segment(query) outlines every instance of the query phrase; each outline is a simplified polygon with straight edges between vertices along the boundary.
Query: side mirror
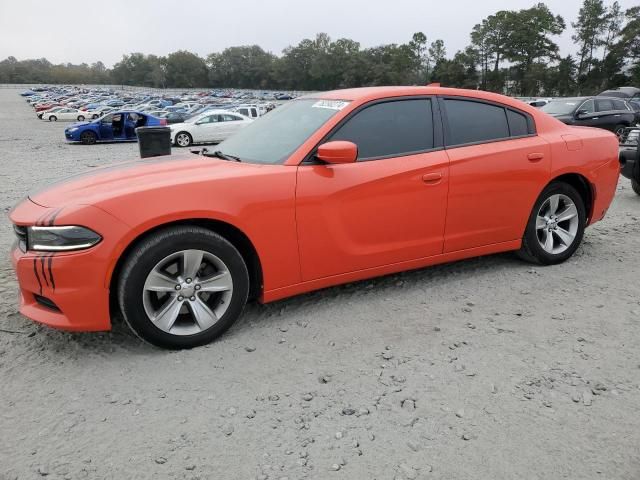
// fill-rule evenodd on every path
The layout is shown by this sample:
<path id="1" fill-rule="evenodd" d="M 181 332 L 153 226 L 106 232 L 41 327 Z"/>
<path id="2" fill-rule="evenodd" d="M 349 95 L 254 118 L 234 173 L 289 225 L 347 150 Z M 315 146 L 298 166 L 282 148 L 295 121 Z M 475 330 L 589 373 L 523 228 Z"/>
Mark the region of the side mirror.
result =
<path id="1" fill-rule="evenodd" d="M 357 145 L 351 142 L 345 141 L 330 141 L 332 142 L 325 143 L 319 146 L 317 150 L 316 157 L 320 160 L 332 164 L 339 164 L 352 163 L 356 161 L 358 153 Z"/>
<path id="2" fill-rule="evenodd" d="M 579 109 L 576 113 L 576 118 L 580 118 L 583 117 L 589 113 L 586 109 Z"/>

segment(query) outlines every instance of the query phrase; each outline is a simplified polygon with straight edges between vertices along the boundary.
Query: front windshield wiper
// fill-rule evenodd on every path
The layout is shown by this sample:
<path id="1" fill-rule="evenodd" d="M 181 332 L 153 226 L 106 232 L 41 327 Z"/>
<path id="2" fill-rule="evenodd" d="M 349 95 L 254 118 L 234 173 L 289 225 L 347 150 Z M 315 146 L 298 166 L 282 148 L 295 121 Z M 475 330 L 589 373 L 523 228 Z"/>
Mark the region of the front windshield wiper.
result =
<path id="1" fill-rule="evenodd" d="M 242 161 L 239 157 L 223 153 L 222 151 L 218 150 L 215 151 L 211 153 L 205 148 L 204 148 L 201 153 L 203 155 L 209 157 L 213 157 L 222 159 L 227 160 L 232 160 L 237 162 L 241 162 Z"/>

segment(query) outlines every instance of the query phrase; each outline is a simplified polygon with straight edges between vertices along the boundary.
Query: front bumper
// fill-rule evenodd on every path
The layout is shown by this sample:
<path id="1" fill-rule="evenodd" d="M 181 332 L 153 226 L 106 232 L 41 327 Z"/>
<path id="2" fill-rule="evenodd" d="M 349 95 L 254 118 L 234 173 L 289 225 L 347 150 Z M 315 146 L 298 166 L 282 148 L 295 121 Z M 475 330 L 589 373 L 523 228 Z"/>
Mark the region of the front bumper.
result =
<path id="1" fill-rule="evenodd" d="M 636 165 L 637 161 L 637 147 L 620 146 L 619 157 L 621 168 L 621 174 L 625 177 L 629 179 L 634 179 L 640 182 L 640 174 L 639 170 Z"/>
<path id="2" fill-rule="evenodd" d="M 26 199 L 10 213 L 11 220 L 17 225 L 31 225 L 54 218 L 56 225 L 73 224 L 87 225 L 102 235 L 103 241 L 90 249 L 73 252 L 46 252 L 22 251 L 15 245 L 11 253 L 12 265 L 17 275 L 20 291 L 20 313 L 33 320 L 54 328 L 72 331 L 102 331 L 111 329 L 109 279 L 115 263 L 113 258 L 114 243 L 111 239 L 120 237 L 127 227 L 121 222 L 102 210 L 91 206 L 67 207 L 60 209 L 42 207 Z"/>

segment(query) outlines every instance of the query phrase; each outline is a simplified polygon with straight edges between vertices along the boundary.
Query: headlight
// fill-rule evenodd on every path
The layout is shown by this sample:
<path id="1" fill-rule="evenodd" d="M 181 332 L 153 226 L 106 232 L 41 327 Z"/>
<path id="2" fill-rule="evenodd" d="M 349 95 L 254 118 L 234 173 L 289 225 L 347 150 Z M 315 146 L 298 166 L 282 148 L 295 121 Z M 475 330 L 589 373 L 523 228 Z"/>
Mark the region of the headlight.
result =
<path id="1" fill-rule="evenodd" d="M 79 226 L 34 226 L 28 227 L 27 236 L 28 249 L 36 251 L 66 251 L 79 250 L 89 248 L 97 244 L 102 238 L 99 234 L 89 229 Z"/>
<path id="2" fill-rule="evenodd" d="M 67 131 L 70 133 L 77 131 L 80 128 L 78 127 L 74 127 L 72 128 L 71 128 Z"/>

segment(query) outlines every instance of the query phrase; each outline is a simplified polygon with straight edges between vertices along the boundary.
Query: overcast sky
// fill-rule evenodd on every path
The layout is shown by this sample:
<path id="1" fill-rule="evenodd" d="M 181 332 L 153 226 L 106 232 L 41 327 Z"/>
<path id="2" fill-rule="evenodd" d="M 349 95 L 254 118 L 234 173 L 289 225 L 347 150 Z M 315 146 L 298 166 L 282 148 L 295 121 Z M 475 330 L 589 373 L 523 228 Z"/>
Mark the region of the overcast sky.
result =
<path id="1" fill-rule="evenodd" d="M 183 48 L 203 56 L 230 46 L 256 44 L 278 55 L 286 47 L 324 31 L 334 38 L 347 37 L 360 42 L 365 47 L 389 43 L 405 43 L 415 31 L 423 31 L 430 42 L 440 37 L 444 40 L 448 56 L 468 45 L 472 26 L 499 10 L 529 8 L 538 2 L 534 0 L 328 0 L 309 2 L 302 0 L 234 0 L 229 1 L 181 0 L 64 0 L 0 0 L 0 60 L 12 55 L 19 59 L 47 57 L 53 63 L 69 62 L 76 63 L 102 61 L 110 67 L 125 53 L 139 52 L 163 55 Z M 562 15 L 568 27 L 564 34 L 556 39 L 563 55 L 575 52 L 570 23 L 576 19 L 582 0 L 546 0 L 547 4 L 555 14 Z M 623 10 L 637 4 L 639 0 L 619 0 Z"/>

